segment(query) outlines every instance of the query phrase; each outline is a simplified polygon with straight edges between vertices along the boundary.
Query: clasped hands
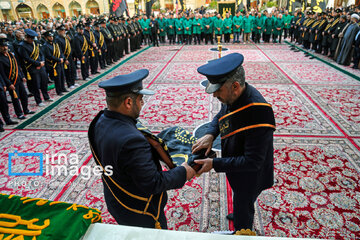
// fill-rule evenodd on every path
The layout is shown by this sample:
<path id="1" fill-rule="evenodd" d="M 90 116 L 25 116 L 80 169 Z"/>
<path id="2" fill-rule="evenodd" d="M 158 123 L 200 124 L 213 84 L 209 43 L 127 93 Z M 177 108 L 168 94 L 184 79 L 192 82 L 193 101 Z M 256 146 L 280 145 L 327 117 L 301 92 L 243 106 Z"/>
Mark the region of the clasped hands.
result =
<path id="1" fill-rule="evenodd" d="M 209 158 L 205 158 L 207 159 L 200 159 L 193 161 L 197 164 L 202 165 L 202 166 L 197 172 L 185 162 L 181 165 L 186 168 L 187 174 L 187 180 L 188 180 L 192 179 L 197 173 L 197 175 L 201 175 L 202 173 L 209 172 L 213 167 L 213 159 Z M 192 147 L 192 152 L 193 154 L 201 150 L 202 149 L 206 149 L 206 151 L 205 155 L 206 157 L 210 153 L 214 139 L 213 135 L 208 134 L 197 140 L 195 144 Z"/>

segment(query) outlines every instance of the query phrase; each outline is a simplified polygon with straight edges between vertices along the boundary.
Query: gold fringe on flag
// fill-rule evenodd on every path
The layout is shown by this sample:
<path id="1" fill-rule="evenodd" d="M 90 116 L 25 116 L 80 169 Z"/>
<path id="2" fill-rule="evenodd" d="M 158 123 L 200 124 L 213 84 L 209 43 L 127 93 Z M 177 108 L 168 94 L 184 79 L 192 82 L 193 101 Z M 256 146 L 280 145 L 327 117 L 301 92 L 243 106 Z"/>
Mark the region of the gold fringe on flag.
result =
<path id="1" fill-rule="evenodd" d="M 54 76 L 56 77 L 58 75 L 56 69 L 54 69 Z"/>
<path id="2" fill-rule="evenodd" d="M 27 73 L 27 80 L 31 80 L 31 77 L 28 71 Z"/>

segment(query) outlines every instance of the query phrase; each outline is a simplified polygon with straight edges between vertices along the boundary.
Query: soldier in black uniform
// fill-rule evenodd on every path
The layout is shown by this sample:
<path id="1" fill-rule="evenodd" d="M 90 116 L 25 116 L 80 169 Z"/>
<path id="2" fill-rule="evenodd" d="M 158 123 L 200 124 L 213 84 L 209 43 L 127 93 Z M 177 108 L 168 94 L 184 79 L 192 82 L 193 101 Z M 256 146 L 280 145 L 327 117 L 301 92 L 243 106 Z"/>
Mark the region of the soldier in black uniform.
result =
<path id="1" fill-rule="evenodd" d="M 91 72 L 91 74 L 95 74 L 99 73 L 98 70 L 98 52 L 97 54 L 98 48 L 97 43 L 93 32 L 91 29 L 91 20 L 88 20 L 85 24 L 84 36 L 86 37 L 88 44 L 89 57 L 89 61 Z"/>
<path id="2" fill-rule="evenodd" d="M 76 57 L 80 60 L 81 64 L 81 72 L 83 80 L 89 80 L 89 72 L 88 53 L 88 43 L 83 33 L 84 33 L 84 28 L 83 30 L 84 25 L 80 22 L 77 26 L 77 34 L 75 35 L 74 42 L 74 52 Z"/>
<path id="3" fill-rule="evenodd" d="M 329 29 L 330 29 L 334 21 L 334 19 L 332 15 L 330 13 L 327 17 L 328 20 L 325 28 L 323 32 L 322 33 L 323 37 L 322 38 L 321 44 L 322 46 L 323 54 L 326 55 L 328 54 L 328 52 L 330 45 L 329 46 L 330 40 L 327 39 L 331 38 L 331 37 L 330 33 L 331 33 Z"/>
<path id="4" fill-rule="evenodd" d="M 8 39 L 0 39 L 0 73 L 3 80 L 6 86 L 11 97 L 14 108 L 16 114 L 19 119 L 25 119 L 24 114 L 33 114 L 36 112 L 28 110 L 28 98 L 27 93 L 25 87 L 23 83 L 26 79 L 22 71 L 19 67 L 18 61 L 15 55 L 11 52 L 9 52 L 8 45 Z"/>
<path id="5" fill-rule="evenodd" d="M 123 43 L 125 54 L 129 54 L 129 39 L 130 33 L 129 35 L 128 29 L 126 25 L 126 19 L 123 17 L 120 18 L 121 22 L 119 24 L 122 29 L 123 33 L 124 31 L 123 39 Z"/>
<path id="6" fill-rule="evenodd" d="M 151 37 L 152 38 L 153 46 L 155 46 L 155 44 L 158 48 L 159 46 L 158 36 L 159 32 L 159 25 L 157 21 L 153 15 L 151 15 L 150 18 Z"/>
<path id="7" fill-rule="evenodd" d="M 329 58 L 334 58 L 335 54 L 339 41 L 339 34 L 343 31 L 346 26 L 348 22 L 346 16 L 344 15 L 338 18 L 339 21 L 336 23 L 334 19 L 334 23 L 335 22 L 333 26 L 331 26 L 329 30 L 331 35 L 331 41 L 329 41 L 330 54 Z"/>
<path id="8" fill-rule="evenodd" d="M 55 88 L 57 95 L 62 96 L 64 92 L 68 92 L 65 87 L 65 75 L 63 66 L 64 58 L 63 54 L 58 43 L 54 42 L 54 38 L 53 35 L 52 30 L 47 30 L 44 34 L 46 41 L 43 47 L 44 54 L 45 58 L 45 65 L 48 73 L 50 77 L 55 83 Z"/>
<path id="9" fill-rule="evenodd" d="M 13 125 L 18 124 L 18 122 L 11 120 L 8 109 L 8 106 L 6 96 L 6 92 L 7 88 L 5 83 L 0 74 L 0 111 L 2 116 L 4 120 L 7 125 Z M 3 124 L 4 124 L 0 118 L 0 132 L 4 132 Z"/>
<path id="10" fill-rule="evenodd" d="M 326 13 L 319 13 L 321 16 L 320 22 L 317 27 L 315 33 L 315 42 L 313 48 L 314 51 L 316 51 L 316 53 L 321 53 L 322 51 L 322 39 L 323 35 L 322 34 L 327 24 L 327 20 L 325 18 Z"/>
<path id="11" fill-rule="evenodd" d="M 113 53 L 111 54 L 110 54 L 112 58 L 112 61 L 115 62 L 119 60 L 119 56 L 118 47 L 119 37 L 116 30 L 114 21 L 115 17 L 111 16 L 109 19 L 109 23 L 107 26 L 108 29 L 112 36 L 112 37 L 114 40 L 112 43 L 111 48 L 109 48 L 109 52 Z"/>
<path id="12" fill-rule="evenodd" d="M 309 11 L 308 14 L 308 21 L 304 22 L 303 27 L 303 36 L 302 41 L 303 39 L 303 45 L 305 49 L 310 49 L 310 32 L 312 25 L 316 22 L 316 18 L 315 20 L 314 15 L 315 13 L 311 11 Z"/>
<path id="13" fill-rule="evenodd" d="M 41 99 L 39 88 L 42 94 L 45 101 L 53 101 L 49 96 L 47 90 L 48 81 L 48 77 L 45 68 L 45 60 L 40 48 L 39 44 L 34 41 L 34 38 L 39 35 L 34 31 L 30 29 L 25 29 L 26 38 L 20 45 L 19 52 L 20 57 L 23 61 L 24 67 L 22 68 L 26 70 L 26 76 L 29 90 L 34 96 L 36 102 L 38 106 L 45 106 Z"/>
<path id="14" fill-rule="evenodd" d="M 105 59 L 107 51 L 107 47 L 104 36 L 100 30 L 100 24 L 99 22 L 95 22 L 94 25 L 95 30 L 94 33 L 95 38 L 98 45 L 98 56 L 100 67 L 101 69 L 105 69 L 106 66 Z"/>
<path id="15" fill-rule="evenodd" d="M 129 18 L 128 21 L 127 29 L 129 33 L 130 37 L 130 51 L 132 52 L 136 51 L 136 40 L 137 42 L 136 35 L 137 37 L 136 33 L 135 24 L 134 26 L 133 19 L 131 18 Z"/>
<path id="16" fill-rule="evenodd" d="M 75 87 L 75 79 L 73 73 L 73 69 L 76 68 L 75 63 L 73 59 L 72 48 L 70 40 L 71 39 L 70 37 L 71 33 L 67 34 L 66 35 L 66 30 L 64 25 L 60 25 L 60 26 L 56 28 L 58 32 L 58 35 L 55 41 L 59 46 L 61 51 L 63 54 L 64 61 L 63 64 L 65 76 L 67 84 L 67 87 L 71 89 Z"/>
<path id="17" fill-rule="evenodd" d="M 73 23 L 65 23 L 65 30 L 66 38 L 70 41 L 71 51 L 71 59 L 69 58 L 68 60 L 70 64 L 69 64 L 71 68 L 70 69 L 71 76 L 74 80 L 74 81 L 79 79 L 77 75 L 77 70 L 76 72 L 77 66 L 77 61 L 76 57 L 74 53 L 74 40 L 76 32 L 75 28 L 76 27 L 71 24 Z M 79 84 L 75 83 L 74 86 L 79 86 Z M 66 69 L 65 68 L 65 77 L 67 73 Z"/>
<path id="18" fill-rule="evenodd" d="M 137 43 L 136 47 L 137 45 L 136 49 L 140 49 L 141 48 L 142 38 L 142 28 L 139 22 L 139 16 L 137 15 L 135 15 L 135 23 L 137 27 Z"/>
<path id="19" fill-rule="evenodd" d="M 92 152 L 96 163 L 103 167 L 104 171 L 102 176 L 105 200 L 110 214 L 114 217 L 118 224 L 142 227 L 168 229 L 164 210 L 167 200 L 167 190 L 183 187 L 185 181 L 192 178 L 196 172 L 186 163 L 167 171 L 163 171 L 159 162 L 159 156 L 156 150 L 145 137 L 136 127 L 136 120 L 139 116 L 143 103 L 143 94 L 153 94 L 153 92 L 142 88 L 142 80 L 148 76 L 149 72 L 145 68 L 127 75 L 121 75 L 99 83 L 99 87 L 104 88 L 106 92 L 107 109 L 99 113 L 91 123 L 88 134 Z M 110 168 L 111 172 L 105 171 Z"/>
<path id="20" fill-rule="evenodd" d="M 234 211 L 232 216 L 228 216 L 229 219 L 233 218 L 235 230 L 248 229 L 252 229 L 254 216 L 254 204 L 259 194 L 264 190 L 272 187 L 274 180 L 274 164 L 273 133 L 275 129 L 275 120 L 272 108 L 266 101 L 259 91 L 245 82 L 245 74 L 244 69 L 241 65 L 244 59 L 242 55 L 238 53 L 234 53 L 210 62 L 198 68 L 198 72 L 204 75 L 208 78 L 209 82 L 206 88 L 206 92 L 218 98 L 223 104 L 221 109 L 210 124 L 206 135 L 199 139 L 193 146 L 193 153 L 205 148 L 208 154 L 211 150 L 214 139 L 220 134 L 221 136 L 221 158 L 209 158 L 201 160 L 195 160 L 195 163 L 203 165 L 198 174 L 209 171 L 213 168 L 218 172 L 225 172 L 230 185 L 234 193 L 233 198 Z"/>
<path id="21" fill-rule="evenodd" d="M 102 19 L 100 22 L 101 28 L 100 26 L 100 31 L 103 35 L 105 40 L 105 45 L 106 43 L 107 50 L 105 54 L 106 63 L 107 65 L 111 65 L 113 63 L 111 55 L 113 55 L 114 54 L 113 49 L 113 45 L 114 39 L 111 33 L 108 28 L 107 28 L 105 19 Z"/>
<path id="22" fill-rule="evenodd" d="M 118 54 L 118 59 L 122 58 L 124 55 L 124 46 L 123 42 L 124 34 L 123 30 L 120 26 L 119 24 L 120 20 L 120 17 L 115 17 L 114 23 L 114 27 L 119 40 L 116 43 L 117 47 L 116 50 Z"/>

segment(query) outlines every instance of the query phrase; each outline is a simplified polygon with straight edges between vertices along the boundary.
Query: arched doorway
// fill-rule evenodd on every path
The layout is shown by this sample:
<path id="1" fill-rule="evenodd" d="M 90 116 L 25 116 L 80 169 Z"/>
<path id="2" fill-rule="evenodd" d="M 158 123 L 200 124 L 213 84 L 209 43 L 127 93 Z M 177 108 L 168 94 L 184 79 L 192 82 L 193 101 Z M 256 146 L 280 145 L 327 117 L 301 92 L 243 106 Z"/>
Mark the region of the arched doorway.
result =
<path id="1" fill-rule="evenodd" d="M 39 4 L 37 8 L 37 11 L 39 19 L 46 19 L 50 17 L 50 14 L 48 9 L 45 5 L 41 4 Z"/>
<path id="2" fill-rule="evenodd" d="M 87 13 L 93 14 L 96 15 L 100 14 L 99 5 L 96 1 L 92 0 L 89 0 L 86 4 L 86 9 Z"/>
<path id="3" fill-rule="evenodd" d="M 73 16 L 77 17 L 82 14 L 82 10 L 81 6 L 78 2 L 74 1 L 73 1 L 69 4 L 69 8 L 71 17 L 75 17 Z"/>
<path id="4" fill-rule="evenodd" d="M 19 19 L 24 18 L 34 18 L 32 9 L 27 5 L 22 3 L 20 4 L 16 7 L 16 13 Z"/>
<path id="5" fill-rule="evenodd" d="M 58 17 L 65 18 L 66 16 L 65 10 L 63 6 L 64 5 L 58 4 L 60 3 L 55 3 L 53 7 L 53 13 L 54 17 Z"/>

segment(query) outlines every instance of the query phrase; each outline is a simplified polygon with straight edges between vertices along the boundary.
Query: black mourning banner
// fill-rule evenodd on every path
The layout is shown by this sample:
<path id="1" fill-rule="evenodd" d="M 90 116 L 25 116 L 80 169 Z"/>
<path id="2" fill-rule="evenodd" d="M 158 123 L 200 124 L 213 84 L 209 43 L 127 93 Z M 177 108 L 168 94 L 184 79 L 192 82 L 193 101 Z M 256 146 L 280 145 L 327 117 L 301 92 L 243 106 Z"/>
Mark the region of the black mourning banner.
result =
<path id="1" fill-rule="evenodd" d="M 226 16 L 226 12 L 232 13 L 231 14 L 233 17 L 235 14 L 236 6 L 235 2 L 233 3 L 218 3 L 218 12 L 224 19 Z"/>

